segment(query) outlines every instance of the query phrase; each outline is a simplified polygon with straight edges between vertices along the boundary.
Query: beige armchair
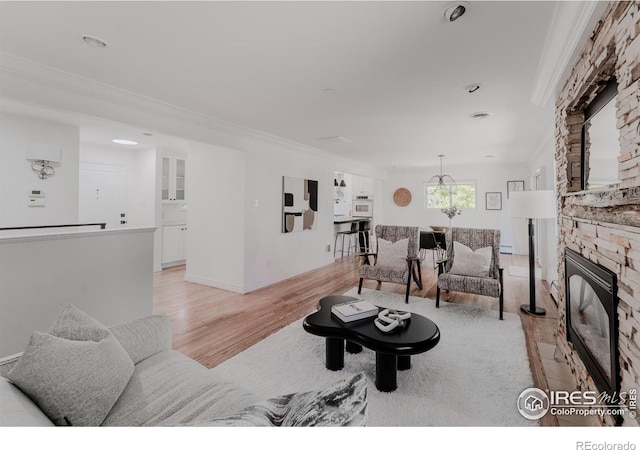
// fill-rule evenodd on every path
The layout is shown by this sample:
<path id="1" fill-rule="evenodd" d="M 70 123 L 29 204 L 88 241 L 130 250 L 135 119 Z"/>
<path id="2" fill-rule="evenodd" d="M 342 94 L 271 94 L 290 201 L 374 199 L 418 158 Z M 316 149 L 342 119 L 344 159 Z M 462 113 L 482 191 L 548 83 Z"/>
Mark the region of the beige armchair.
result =
<path id="1" fill-rule="evenodd" d="M 503 281 L 503 270 L 500 266 L 500 231 L 495 229 L 451 228 L 446 232 L 446 260 L 439 262 L 437 286 L 436 307 L 439 307 L 440 293 L 441 289 L 475 294 L 499 298 L 499 319 L 503 319 L 504 294 Z"/>
<path id="2" fill-rule="evenodd" d="M 371 279 L 380 282 L 391 282 L 406 285 L 406 291 L 405 302 L 408 303 L 411 282 L 412 278 L 422 290 L 421 265 L 418 257 L 419 237 L 419 227 L 376 225 L 375 232 L 377 249 L 375 253 L 363 253 L 363 261 L 358 271 L 360 277 L 358 290 L 360 294 L 364 279 Z"/>

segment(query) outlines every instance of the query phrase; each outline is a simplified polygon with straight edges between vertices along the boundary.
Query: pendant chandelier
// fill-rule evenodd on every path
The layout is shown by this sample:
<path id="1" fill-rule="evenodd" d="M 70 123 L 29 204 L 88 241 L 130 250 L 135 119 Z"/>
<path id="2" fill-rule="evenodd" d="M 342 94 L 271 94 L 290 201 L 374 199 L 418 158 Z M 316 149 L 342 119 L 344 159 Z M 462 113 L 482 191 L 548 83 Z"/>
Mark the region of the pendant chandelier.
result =
<path id="1" fill-rule="evenodd" d="M 437 191 L 441 189 L 446 189 L 448 190 L 451 186 L 455 186 L 456 184 L 455 180 L 449 175 L 443 174 L 442 165 L 442 160 L 445 155 L 438 155 L 440 159 L 440 175 L 435 175 L 430 178 L 427 182 L 427 189 L 430 194 L 433 194 Z"/>

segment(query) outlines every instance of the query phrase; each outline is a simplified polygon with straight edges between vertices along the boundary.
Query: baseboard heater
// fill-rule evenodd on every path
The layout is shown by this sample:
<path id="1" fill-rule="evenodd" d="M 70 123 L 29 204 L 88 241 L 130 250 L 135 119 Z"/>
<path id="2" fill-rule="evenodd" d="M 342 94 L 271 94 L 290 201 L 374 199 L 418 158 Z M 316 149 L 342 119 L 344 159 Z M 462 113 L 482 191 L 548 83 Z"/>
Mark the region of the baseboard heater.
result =
<path id="1" fill-rule="evenodd" d="M 501 245 L 500 248 L 500 253 L 505 254 L 513 254 L 513 247 L 509 245 Z"/>

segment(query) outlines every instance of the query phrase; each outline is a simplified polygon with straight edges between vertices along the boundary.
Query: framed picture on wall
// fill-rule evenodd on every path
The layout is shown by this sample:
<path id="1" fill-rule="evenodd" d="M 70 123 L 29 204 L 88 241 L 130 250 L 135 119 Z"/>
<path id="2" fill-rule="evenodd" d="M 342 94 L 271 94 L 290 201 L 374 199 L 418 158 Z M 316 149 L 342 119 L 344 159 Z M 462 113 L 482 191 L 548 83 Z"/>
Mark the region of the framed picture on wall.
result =
<path id="1" fill-rule="evenodd" d="M 509 198 L 509 196 L 510 192 L 519 191 L 524 191 L 524 180 L 520 180 L 516 181 L 508 181 L 507 184 L 507 198 Z"/>
<path id="2" fill-rule="evenodd" d="M 287 176 L 283 176 L 282 229 L 282 233 L 287 233 L 310 230 L 316 230 L 318 226 L 317 213 L 318 215 L 318 181 Z"/>
<path id="3" fill-rule="evenodd" d="M 502 192 L 488 192 L 485 194 L 486 206 L 486 210 L 502 210 Z"/>

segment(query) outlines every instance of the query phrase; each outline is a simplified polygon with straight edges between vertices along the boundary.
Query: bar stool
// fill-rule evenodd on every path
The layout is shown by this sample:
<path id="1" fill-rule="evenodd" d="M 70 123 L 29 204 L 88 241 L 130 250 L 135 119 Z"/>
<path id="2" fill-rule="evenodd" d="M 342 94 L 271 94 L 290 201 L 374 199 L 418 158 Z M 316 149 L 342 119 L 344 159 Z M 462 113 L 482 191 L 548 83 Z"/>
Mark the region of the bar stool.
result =
<path id="1" fill-rule="evenodd" d="M 361 253 L 370 253 L 373 246 L 372 236 L 371 232 L 369 228 L 365 229 L 357 231 L 357 247 Z"/>
<path id="2" fill-rule="evenodd" d="M 357 224 L 352 222 L 350 230 L 346 231 L 340 231 L 336 232 L 334 244 L 334 259 L 337 252 L 337 243 L 338 237 L 342 236 L 341 257 L 345 256 L 344 255 L 345 245 L 345 237 L 348 237 L 347 244 L 347 254 L 349 256 L 352 245 L 352 237 L 358 233 L 357 228 Z M 354 247 L 354 252 L 357 247 L 357 241 Z"/>

